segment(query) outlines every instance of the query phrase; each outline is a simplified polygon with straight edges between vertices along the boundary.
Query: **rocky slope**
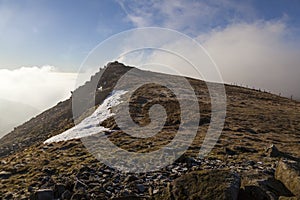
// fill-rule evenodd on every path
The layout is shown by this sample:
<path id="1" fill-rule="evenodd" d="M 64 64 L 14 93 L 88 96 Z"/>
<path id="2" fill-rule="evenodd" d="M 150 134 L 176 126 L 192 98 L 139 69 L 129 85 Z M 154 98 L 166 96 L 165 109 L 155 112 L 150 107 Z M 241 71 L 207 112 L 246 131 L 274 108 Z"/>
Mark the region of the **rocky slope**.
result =
<path id="1" fill-rule="evenodd" d="M 196 93 L 201 115 L 198 131 L 196 136 L 187 152 L 174 163 L 156 172 L 133 174 L 119 172 L 101 163 L 91 155 L 79 140 L 47 144 L 42 144 L 45 140 L 74 126 L 72 115 L 72 98 L 61 103 L 22 125 L 0 140 L 0 154 L 1 158 L 0 173 L 0 196 L 4 199 L 105 199 L 280 199 L 299 199 L 299 193 L 300 124 L 300 103 L 271 94 L 245 88 L 226 85 L 227 103 L 227 113 L 222 134 L 212 152 L 206 157 L 201 159 L 197 157 L 204 137 L 209 125 L 211 113 L 209 94 L 205 82 L 189 78 L 188 80 Z M 107 135 L 115 145 L 130 151 L 147 153 L 155 150 L 167 144 L 174 138 L 180 122 L 177 102 L 162 87 L 155 85 L 149 85 L 137 91 L 132 100 L 130 114 L 134 121 L 142 126 L 150 122 L 147 113 L 154 102 L 159 103 L 168 111 L 168 117 L 164 127 L 155 137 L 138 139 L 127 134 L 118 128 L 113 117 L 104 121 L 101 125 L 114 131 Z M 95 99 L 98 106 L 110 94 L 121 76 L 131 69 L 119 63 L 110 63 L 105 71 L 101 70 L 83 86 L 74 91 L 72 96 L 83 94 L 90 103 L 82 105 L 82 109 L 76 117 L 80 120 L 91 113 L 94 106 L 91 100 L 93 91 L 92 86 L 101 74 L 102 76 L 97 87 L 103 86 L 102 90 L 97 90 Z M 149 72 L 140 72 L 153 75 L 158 79 L 171 76 Z"/>

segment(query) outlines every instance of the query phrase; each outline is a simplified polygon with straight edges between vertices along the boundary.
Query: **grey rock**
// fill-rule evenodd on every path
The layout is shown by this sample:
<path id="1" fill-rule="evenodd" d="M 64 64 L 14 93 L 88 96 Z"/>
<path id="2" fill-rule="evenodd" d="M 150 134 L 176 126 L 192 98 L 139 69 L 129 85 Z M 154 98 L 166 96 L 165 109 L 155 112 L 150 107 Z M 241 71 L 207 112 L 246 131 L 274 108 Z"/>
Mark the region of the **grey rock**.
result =
<path id="1" fill-rule="evenodd" d="M 8 164 L 7 163 L 5 160 L 1 160 L 1 164 L 4 165 Z"/>
<path id="2" fill-rule="evenodd" d="M 247 185 L 249 186 L 245 186 L 243 190 L 242 188 L 239 193 L 239 199 L 247 199 L 264 200 L 275 200 L 277 199 L 275 195 L 271 193 L 267 191 L 266 191 L 260 187 L 256 185 Z"/>
<path id="3" fill-rule="evenodd" d="M 3 199 L 8 200 L 13 199 L 13 193 L 6 193 L 5 195 L 4 193 Z"/>
<path id="4" fill-rule="evenodd" d="M 273 144 L 271 145 L 266 149 L 266 153 L 267 153 L 269 157 L 279 157 L 280 156 L 280 152 L 277 147 Z"/>
<path id="5" fill-rule="evenodd" d="M 31 186 L 28 187 L 28 192 L 33 192 L 34 190 L 35 189 Z"/>
<path id="6" fill-rule="evenodd" d="M 236 132 L 247 132 L 252 134 L 256 134 L 258 133 L 254 130 L 250 128 L 240 128 L 236 130 L 238 131 Z"/>
<path id="7" fill-rule="evenodd" d="M 300 198 L 300 163 L 296 161 L 285 159 L 281 159 L 278 163 L 278 165 L 275 172 L 275 178 L 279 180 L 295 195 Z"/>
<path id="8" fill-rule="evenodd" d="M 237 153 L 237 152 L 229 148 L 225 148 L 225 153 L 228 155 L 236 155 Z"/>
<path id="9" fill-rule="evenodd" d="M 7 179 L 13 174 L 11 172 L 3 171 L 1 171 L 0 174 L 0 179 Z"/>
<path id="10" fill-rule="evenodd" d="M 74 187 L 74 191 L 79 189 L 82 188 L 88 188 L 88 186 L 83 182 L 77 179 L 77 181 L 75 183 Z"/>
<path id="11" fill-rule="evenodd" d="M 133 175 L 130 175 L 125 178 L 124 182 L 129 183 L 127 182 L 132 182 L 138 180 L 139 178 Z"/>
<path id="12" fill-rule="evenodd" d="M 251 184 L 244 187 L 244 191 L 240 192 L 245 196 L 241 196 L 240 199 L 258 199 L 256 200 L 272 199 L 276 200 L 281 196 L 283 196 L 290 197 L 294 195 L 287 189 L 283 183 L 279 181 L 274 178 L 269 178 L 267 179 L 254 181 Z M 248 198 L 245 197 L 248 196 Z"/>
<path id="13" fill-rule="evenodd" d="M 72 196 L 71 192 L 69 190 L 65 190 L 67 191 L 63 192 L 62 196 L 61 194 L 61 199 L 64 200 L 70 199 Z"/>
<path id="14" fill-rule="evenodd" d="M 258 153 L 258 152 L 255 148 L 251 148 L 242 146 L 238 146 L 234 147 L 234 150 L 238 151 L 242 153 Z"/>
<path id="15" fill-rule="evenodd" d="M 153 195 L 157 194 L 159 191 L 158 189 L 154 189 L 153 191 Z"/>
<path id="16" fill-rule="evenodd" d="M 38 200 L 53 200 L 54 198 L 54 193 L 52 189 L 40 189 L 42 190 L 37 190 L 35 193 L 35 199 Z"/>
<path id="17" fill-rule="evenodd" d="M 71 200 L 87 199 L 85 194 L 81 193 L 74 193 L 71 198 Z"/>
<path id="18" fill-rule="evenodd" d="M 54 196 L 58 198 L 60 198 L 65 191 L 65 186 L 62 184 L 56 184 L 55 187 L 54 192 Z"/>
<path id="19" fill-rule="evenodd" d="M 224 199 L 237 200 L 241 182 L 241 181 L 239 176 L 235 173 L 229 171 L 219 170 L 208 170 L 206 171 L 197 171 L 191 172 L 180 177 L 174 180 L 171 184 L 167 184 L 167 188 L 153 197 L 158 200 L 177 199 L 175 200 L 184 199 Z M 218 185 L 218 187 L 215 186 Z"/>
<path id="20" fill-rule="evenodd" d="M 252 160 L 251 160 L 247 162 L 248 165 L 253 166 L 257 163 Z"/>
<path id="21" fill-rule="evenodd" d="M 136 186 L 139 192 L 141 193 L 145 192 L 145 186 L 142 184 L 137 184 L 137 186 Z"/>

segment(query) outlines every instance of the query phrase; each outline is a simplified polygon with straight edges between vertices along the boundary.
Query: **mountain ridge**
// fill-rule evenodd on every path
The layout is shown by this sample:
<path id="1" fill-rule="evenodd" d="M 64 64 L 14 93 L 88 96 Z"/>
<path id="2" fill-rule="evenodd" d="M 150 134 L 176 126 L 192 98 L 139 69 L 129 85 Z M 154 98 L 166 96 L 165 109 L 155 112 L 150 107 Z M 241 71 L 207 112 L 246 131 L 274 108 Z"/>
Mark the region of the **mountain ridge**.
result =
<path id="1" fill-rule="evenodd" d="M 20 198 L 42 193 L 39 189 L 47 188 L 55 193 L 55 197 L 60 198 L 62 194 L 57 194 L 59 185 L 63 185 L 64 192 L 68 191 L 74 200 L 83 198 L 90 199 L 97 198 L 106 199 L 131 198 L 157 199 L 182 198 L 187 192 L 181 184 L 190 180 L 198 187 L 191 186 L 190 194 L 211 198 L 210 194 L 213 190 L 208 193 L 199 192 L 197 188 L 211 188 L 210 182 L 206 185 L 201 185 L 198 180 L 206 180 L 214 174 L 220 174 L 212 180 L 221 183 L 230 183 L 219 188 L 220 199 L 227 199 L 228 190 L 234 192 L 229 194 L 233 198 L 248 199 L 269 199 L 273 196 L 276 200 L 281 196 L 293 197 L 295 185 L 287 189 L 282 183 L 290 180 L 281 175 L 276 175 L 277 167 L 290 165 L 281 159 L 289 159 L 299 162 L 300 154 L 299 150 L 300 134 L 300 103 L 295 101 L 268 93 L 236 86 L 225 85 L 227 97 L 227 114 L 222 134 L 211 153 L 204 159 L 197 158 L 199 151 L 210 122 L 211 108 L 209 92 L 204 81 L 187 78 L 194 90 L 197 98 L 201 115 L 197 134 L 188 150 L 173 164 L 157 172 L 136 175 L 135 178 L 117 171 L 99 162 L 84 146 L 80 139 L 48 144 L 42 144 L 46 139 L 63 132 L 74 126 L 71 98 L 60 103 L 24 124 L 0 140 L 0 156 L 3 161 L 0 170 L 6 178 L 0 180 L 5 187 L 0 188 L 0 193 Z M 121 131 L 113 116 L 108 118 L 100 125 L 113 131 L 106 133 L 110 141 L 120 148 L 133 152 L 150 152 L 162 147 L 170 142 L 174 137 L 179 124 L 176 102 L 165 92 L 165 88 L 153 85 L 149 85 L 136 92 L 131 101 L 131 116 L 137 124 L 144 125 L 150 123 L 147 114 L 152 104 L 159 101 L 165 109 L 170 111 L 170 116 L 160 134 L 154 137 L 139 140 Z M 83 102 L 87 102 L 74 118 L 79 121 L 88 116 L 95 110 L 94 99 L 99 106 L 115 88 L 118 79 L 132 68 L 119 63 L 113 62 L 93 76 L 86 84 L 74 91 L 72 95 L 86 96 Z M 143 73 L 151 75 L 157 78 L 170 77 L 171 75 L 140 71 Z M 25 144 L 16 147 L 15 136 L 20 136 L 19 141 Z M 92 98 L 96 86 L 102 86 L 102 90 L 97 90 L 95 99 Z M 29 138 L 27 143 L 22 139 Z"/>

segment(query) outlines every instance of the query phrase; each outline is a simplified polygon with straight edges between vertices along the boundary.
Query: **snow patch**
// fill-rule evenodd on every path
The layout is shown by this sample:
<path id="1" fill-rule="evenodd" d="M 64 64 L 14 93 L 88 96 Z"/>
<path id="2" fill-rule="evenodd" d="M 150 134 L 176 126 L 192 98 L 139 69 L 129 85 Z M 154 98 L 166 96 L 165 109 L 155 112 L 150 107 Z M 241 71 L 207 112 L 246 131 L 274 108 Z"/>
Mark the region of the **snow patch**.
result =
<path id="1" fill-rule="evenodd" d="M 78 124 L 75 126 L 58 135 L 52 137 L 48 139 L 43 144 L 47 144 L 55 142 L 66 141 L 74 139 L 77 139 L 85 137 L 105 131 L 109 131 L 109 129 L 99 125 L 102 122 L 110 117 L 114 115 L 115 114 L 111 112 L 110 108 L 117 105 L 121 103 L 120 99 L 122 95 L 123 95 L 128 91 L 120 90 L 116 90 L 118 91 L 113 91 L 111 95 L 105 99 L 103 103 L 97 108 L 93 114 L 86 118 Z"/>

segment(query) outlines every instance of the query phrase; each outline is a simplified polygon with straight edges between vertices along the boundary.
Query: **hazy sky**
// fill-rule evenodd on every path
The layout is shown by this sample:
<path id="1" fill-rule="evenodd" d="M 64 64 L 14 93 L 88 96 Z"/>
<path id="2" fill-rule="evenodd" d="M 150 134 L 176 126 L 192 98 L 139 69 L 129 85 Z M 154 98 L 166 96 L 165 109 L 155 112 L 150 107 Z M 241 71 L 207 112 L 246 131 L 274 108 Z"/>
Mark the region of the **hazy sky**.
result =
<path id="1" fill-rule="evenodd" d="M 296 0 L 276 0 L 272 1 L 262 0 L 247 0 L 243 1 L 219 0 L 206 1 L 187 0 L 183 1 L 177 0 L 114 0 L 75 0 L 43 0 L 39 1 L 31 0 L 0 0 L 0 98 L 16 102 L 21 101 L 25 104 L 43 110 L 68 97 L 73 87 L 77 72 L 81 63 L 92 49 L 99 43 L 111 36 L 122 31 L 138 27 L 155 26 L 175 29 L 195 39 L 205 47 L 218 65 L 225 82 L 235 82 L 265 89 L 288 96 L 292 95 L 300 97 L 299 87 L 300 83 L 300 1 Z"/>

